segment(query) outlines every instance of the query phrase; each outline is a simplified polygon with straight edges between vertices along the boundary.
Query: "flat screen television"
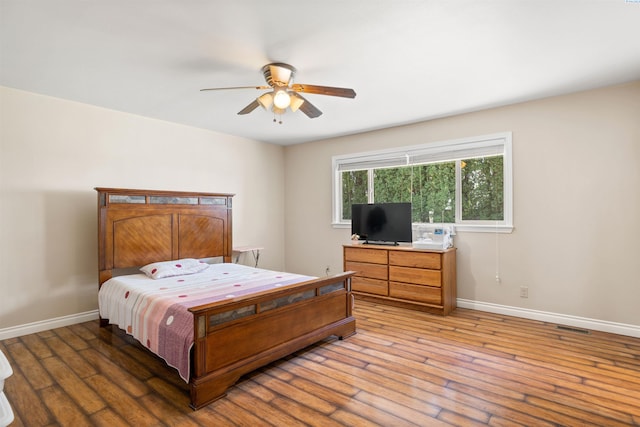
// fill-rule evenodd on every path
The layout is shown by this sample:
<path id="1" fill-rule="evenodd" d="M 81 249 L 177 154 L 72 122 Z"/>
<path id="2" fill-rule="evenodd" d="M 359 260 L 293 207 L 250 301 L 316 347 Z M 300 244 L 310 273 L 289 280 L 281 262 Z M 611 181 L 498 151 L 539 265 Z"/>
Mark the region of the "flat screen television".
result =
<path id="1" fill-rule="evenodd" d="M 392 244 L 396 245 L 400 242 L 412 242 L 412 232 L 411 203 L 376 203 L 372 204 L 352 204 L 352 234 L 358 234 L 360 240 L 364 240 L 365 243 L 388 244 Z"/>

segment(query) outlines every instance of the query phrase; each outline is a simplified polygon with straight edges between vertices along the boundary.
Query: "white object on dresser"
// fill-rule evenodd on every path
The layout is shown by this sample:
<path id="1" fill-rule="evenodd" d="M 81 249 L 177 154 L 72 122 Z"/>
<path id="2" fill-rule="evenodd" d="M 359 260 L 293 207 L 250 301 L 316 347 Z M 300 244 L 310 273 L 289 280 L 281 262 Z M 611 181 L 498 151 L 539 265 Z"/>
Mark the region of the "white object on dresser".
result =
<path id="1" fill-rule="evenodd" d="M 14 421 L 14 417 L 13 412 L 4 392 L 4 380 L 13 374 L 12 368 L 9 363 L 4 354 L 0 350 L 0 426 L 3 427 L 7 426 Z"/>
<path id="2" fill-rule="evenodd" d="M 453 247 L 453 235 L 455 235 L 455 229 L 453 225 L 437 224 L 420 224 L 417 231 L 418 238 L 412 242 L 413 248 L 420 249 L 446 250 L 447 249 Z"/>

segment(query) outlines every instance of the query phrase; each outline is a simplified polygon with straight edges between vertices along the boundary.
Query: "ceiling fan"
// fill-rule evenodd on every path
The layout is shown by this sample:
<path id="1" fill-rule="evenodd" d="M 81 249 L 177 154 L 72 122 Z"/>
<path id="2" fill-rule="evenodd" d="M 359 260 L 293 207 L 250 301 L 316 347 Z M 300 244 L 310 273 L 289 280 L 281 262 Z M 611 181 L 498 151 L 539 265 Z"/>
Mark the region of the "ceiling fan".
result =
<path id="1" fill-rule="evenodd" d="M 238 115 L 244 115 L 251 112 L 259 106 L 271 111 L 278 116 L 284 114 L 288 108 L 293 112 L 300 110 L 310 118 L 317 118 L 323 113 L 300 94 L 305 93 L 351 98 L 355 98 L 356 94 L 354 90 L 349 88 L 344 88 L 293 83 L 293 78 L 297 70 L 292 66 L 284 63 L 271 63 L 262 67 L 263 74 L 268 86 L 247 86 L 200 89 L 204 91 L 242 89 L 271 90 L 261 95 L 240 111 Z"/>

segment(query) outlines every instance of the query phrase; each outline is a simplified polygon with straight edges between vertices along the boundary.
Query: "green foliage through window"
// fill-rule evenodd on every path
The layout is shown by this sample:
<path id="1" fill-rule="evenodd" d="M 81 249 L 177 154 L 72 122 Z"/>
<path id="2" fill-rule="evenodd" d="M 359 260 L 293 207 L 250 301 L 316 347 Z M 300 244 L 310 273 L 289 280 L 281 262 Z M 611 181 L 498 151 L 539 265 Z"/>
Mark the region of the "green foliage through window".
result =
<path id="1" fill-rule="evenodd" d="M 429 222 L 431 213 L 431 221 L 438 222 L 453 222 L 455 218 L 453 208 L 455 201 L 455 161 L 394 168 L 374 169 L 374 201 L 382 203 L 401 202 L 412 202 L 412 222 Z"/>
<path id="2" fill-rule="evenodd" d="M 462 220 L 504 220 L 503 201 L 504 187 L 503 156 L 495 156 L 462 160 L 461 165 L 462 214 Z"/>
<path id="3" fill-rule="evenodd" d="M 351 205 L 354 204 L 368 203 L 368 170 L 360 170 L 358 171 L 348 171 L 342 173 L 342 217 L 345 219 L 351 219 Z"/>
<path id="4" fill-rule="evenodd" d="M 434 163 L 417 165 L 342 172 L 342 209 L 343 219 L 351 219 L 351 205 L 355 203 L 373 203 L 412 202 L 412 218 L 414 223 L 442 222 L 455 224 L 456 186 L 456 161 Z M 494 156 L 460 160 L 462 220 L 500 220 L 504 219 L 503 208 L 503 156 Z M 369 200 L 368 174 L 373 173 L 373 200 Z"/>
<path id="5" fill-rule="evenodd" d="M 452 223 L 468 231 L 511 231 L 513 227 L 512 187 L 511 132 L 504 133 L 472 137 L 383 150 L 334 156 L 332 160 L 334 173 L 333 178 L 334 190 L 333 221 L 336 226 L 346 226 L 351 218 L 351 205 L 358 203 L 376 203 L 411 202 L 413 223 Z"/>

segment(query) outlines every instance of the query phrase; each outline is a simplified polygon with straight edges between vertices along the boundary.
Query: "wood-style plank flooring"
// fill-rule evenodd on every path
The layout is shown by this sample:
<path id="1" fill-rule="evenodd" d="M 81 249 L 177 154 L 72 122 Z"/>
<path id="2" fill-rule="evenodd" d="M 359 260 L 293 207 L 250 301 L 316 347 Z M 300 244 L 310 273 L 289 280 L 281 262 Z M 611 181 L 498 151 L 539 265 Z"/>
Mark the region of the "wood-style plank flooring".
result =
<path id="1" fill-rule="evenodd" d="M 188 407 L 187 387 L 174 372 L 115 327 L 102 328 L 94 321 L 2 341 L 0 347 L 11 363 L 15 374 L 6 380 L 5 391 L 15 413 L 15 426 L 228 426 L 303 426 L 436 426 L 440 425 L 543 426 L 607 426 L 640 425 L 640 339 L 598 332 L 587 334 L 558 330 L 555 325 L 459 308 L 448 317 L 356 301 L 357 334 L 342 341 L 330 339 L 245 376 L 225 397 L 196 412 Z"/>

